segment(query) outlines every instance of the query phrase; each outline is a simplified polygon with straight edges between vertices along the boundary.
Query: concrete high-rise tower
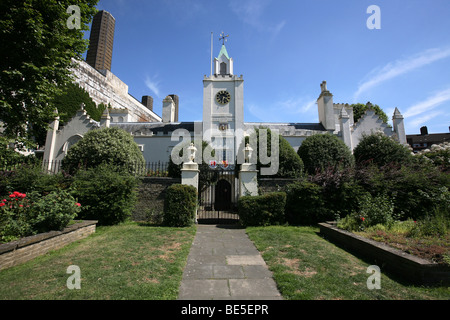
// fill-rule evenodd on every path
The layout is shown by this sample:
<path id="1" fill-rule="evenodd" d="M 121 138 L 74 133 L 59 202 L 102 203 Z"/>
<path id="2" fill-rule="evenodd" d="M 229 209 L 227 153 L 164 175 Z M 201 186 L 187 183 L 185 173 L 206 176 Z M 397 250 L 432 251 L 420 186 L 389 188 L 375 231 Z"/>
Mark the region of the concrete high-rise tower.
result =
<path id="1" fill-rule="evenodd" d="M 90 36 L 90 43 L 86 58 L 86 62 L 97 70 L 111 70 L 114 37 L 115 23 L 115 19 L 109 12 L 101 10 L 95 15 L 93 19 Z"/>

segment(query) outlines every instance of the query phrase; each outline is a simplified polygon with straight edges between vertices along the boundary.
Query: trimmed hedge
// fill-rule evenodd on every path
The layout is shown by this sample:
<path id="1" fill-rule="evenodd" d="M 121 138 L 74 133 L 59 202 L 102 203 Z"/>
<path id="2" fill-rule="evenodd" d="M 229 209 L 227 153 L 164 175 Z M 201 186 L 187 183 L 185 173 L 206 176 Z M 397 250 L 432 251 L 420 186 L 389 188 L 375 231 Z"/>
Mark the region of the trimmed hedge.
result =
<path id="1" fill-rule="evenodd" d="M 195 187 L 188 185 L 174 184 L 167 188 L 164 204 L 163 223 L 164 225 L 172 227 L 184 227 L 193 225 L 195 222 L 195 218 L 197 207 L 197 190 Z"/>
<path id="2" fill-rule="evenodd" d="M 309 225 L 330 220 L 331 212 L 327 207 L 322 190 L 322 187 L 314 183 L 303 181 L 304 182 L 295 183 L 287 186 L 286 191 L 287 196 L 286 203 L 286 216 L 287 222 L 291 225 Z"/>
<path id="3" fill-rule="evenodd" d="M 238 204 L 238 210 L 241 223 L 245 226 L 262 226 L 283 224 L 285 221 L 284 210 L 286 202 L 286 193 L 282 192 L 275 192 L 259 196 L 244 196 L 239 199 Z"/>
<path id="4" fill-rule="evenodd" d="M 91 168 L 84 170 L 79 170 L 73 179 L 72 188 L 72 194 L 77 197 L 82 206 L 82 210 L 79 216 L 81 219 L 94 220 L 98 220 L 98 225 L 113 225 L 123 222 L 130 217 L 133 209 L 137 200 L 137 194 L 136 189 L 140 181 L 133 175 L 112 165 L 102 164 L 95 168 Z"/>

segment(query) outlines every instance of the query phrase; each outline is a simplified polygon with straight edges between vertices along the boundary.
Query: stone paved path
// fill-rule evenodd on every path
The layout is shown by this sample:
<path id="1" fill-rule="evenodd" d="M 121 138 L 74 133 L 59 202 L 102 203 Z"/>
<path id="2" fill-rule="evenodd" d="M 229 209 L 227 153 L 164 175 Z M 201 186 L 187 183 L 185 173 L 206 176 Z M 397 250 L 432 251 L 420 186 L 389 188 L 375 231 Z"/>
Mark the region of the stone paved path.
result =
<path id="1" fill-rule="evenodd" d="M 245 229 L 232 226 L 210 225 L 198 225 L 196 235 L 190 251 L 180 287 L 178 300 L 283 300 L 272 277 L 272 273 L 268 269 L 260 254 L 245 232 Z"/>

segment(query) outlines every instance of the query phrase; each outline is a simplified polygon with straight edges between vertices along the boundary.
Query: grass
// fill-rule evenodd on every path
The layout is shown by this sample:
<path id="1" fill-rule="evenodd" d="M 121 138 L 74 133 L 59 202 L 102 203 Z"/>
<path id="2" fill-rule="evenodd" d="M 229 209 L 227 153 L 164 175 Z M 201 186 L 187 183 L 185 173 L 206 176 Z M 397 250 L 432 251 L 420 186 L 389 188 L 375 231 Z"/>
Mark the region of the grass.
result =
<path id="1" fill-rule="evenodd" d="M 106 227 L 98 227 L 96 233 L 87 238 L 69 245 L 62 249 L 51 252 L 22 265 L 8 269 L 0 271 L 0 300 L 36 299 L 43 300 L 90 300 L 172 300 L 177 298 L 183 270 L 195 232 L 195 227 L 187 228 L 171 228 L 147 226 L 136 223 L 125 223 L 116 226 Z M 65 272 L 70 265 L 78 265 L 81 272 L 81 290 L 69 290 L 66 285 L 67 279 L 72 275 Z"/>
<path id="2" fill-rule="evenodd" d="M 428 288 L 406 284 L 393 277 L 382 272 L 381 277 L 381 289 L 368 290 L 367 281 L 371 274 L 366 273 L 370 264 L 360 259 L 329 242 L 318 235 L 320 229 L 313 227 L 295 227 L 273 226 L 271 227 L 255 227 L 247 228 L 247 232 L 250 238 L 255 244 L 274 275 L 275 280 L 283 297 L 288 300 L 412 300 L 433 300 L 450 299 L 450 288 L 442 287 Z"/>
<path id="3" fill-rule="evenodd" d="M 19 266 L 0 271 L 0 300 L 19 299 L 34 300 L 172 300 L 177 299 L 179 286 L 189 250 L 196 231 L 196 227 L 182 228 L 172 228 L 148 226 L 136 223 L 126 223 L 110 227 L 98 227 L 96 233 L 84 239 Z M 370 274 L 366 273 L 369 264 L 359 259 L 329 242 L 318 235 L 319 229 L 312 227 L 294 227 L 275 226 L 247 228 L 247 232 L 262 254 L 273 274 L 281 293 L 286 300 L 339 300 L 369 299 L 390 300 L 407 300 L 411 299 L 430 300 L 450 300 L 450 288 L 443 287 L 433 288 L 418 287 L 403 283 L 388 275 L 381 273 L 381 290 L 368 290 L 366 283 Z M 69 290 L 66 285 L 67 279 L 72 275 L 65 273 L 69 265 L 78 265 L 81 271 L 81 290 Z"/>

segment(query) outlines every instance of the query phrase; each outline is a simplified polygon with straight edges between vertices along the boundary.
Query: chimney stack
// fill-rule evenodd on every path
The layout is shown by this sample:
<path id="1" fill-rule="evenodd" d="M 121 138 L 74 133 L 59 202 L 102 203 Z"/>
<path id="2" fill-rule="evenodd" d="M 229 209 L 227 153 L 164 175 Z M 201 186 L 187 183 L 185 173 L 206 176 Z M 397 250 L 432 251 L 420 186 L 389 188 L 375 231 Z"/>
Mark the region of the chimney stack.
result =
<path id="1" fill-rule="evenodd" d="M 142 96 L 142 104 L 151 111 L 153 111 L 153 98 L 150 96 Z"/>
<path id="2" fill-rule="evenodd" d="M 421 135 L 428 135 L 428 131 L 427 126 L 424 126 L 420 128 Z"/>

